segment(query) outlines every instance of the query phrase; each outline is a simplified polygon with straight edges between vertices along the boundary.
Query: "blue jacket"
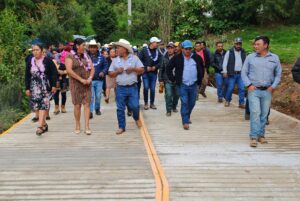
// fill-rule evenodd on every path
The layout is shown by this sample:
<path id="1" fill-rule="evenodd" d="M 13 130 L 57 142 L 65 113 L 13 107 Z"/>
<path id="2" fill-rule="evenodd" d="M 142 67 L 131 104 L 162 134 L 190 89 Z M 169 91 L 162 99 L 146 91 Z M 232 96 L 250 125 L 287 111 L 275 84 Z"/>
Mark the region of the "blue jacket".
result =
<path id="1" fill-rule="evenodd" d="M 93 56 L 93 55 L 89 53 L 89 55 L 93 63 L 95 70 L 95 71 L 94 75 L 93 80 L 103 80 L 104 78 L 103 76 L 102 78 L 99 76 L 100 72 L 104 72 L 102 73 L 107 74 L 108 69 L 108 65 L 107 61 L 103 55 L 99 52 L 95 55 L 97 56 Z"/>

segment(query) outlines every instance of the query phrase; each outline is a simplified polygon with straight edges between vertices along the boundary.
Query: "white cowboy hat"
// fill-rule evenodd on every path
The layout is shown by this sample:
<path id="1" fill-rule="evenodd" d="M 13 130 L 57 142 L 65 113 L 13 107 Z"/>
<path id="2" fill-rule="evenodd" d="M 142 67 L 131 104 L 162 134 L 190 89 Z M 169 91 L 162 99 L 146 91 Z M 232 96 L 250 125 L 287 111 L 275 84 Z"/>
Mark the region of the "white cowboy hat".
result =
<path id="1" fill-rule="evenodd" d="M 100 43 L 97 43 L 95 39 L 92 39 L 88 44 L 88 46 L 97 46 L 99 49 L 101 45 Z"/>
<path id="2" fill-rule="evenodd" d="M 119 46 L 126 48 L 129 52 L 130 53 L 134 54 L 133 53 L 133 51 L 131 47 L 130 42 L 124 39 L 120 39 L 119 41 L 114 43 L 114 45 Z"/>

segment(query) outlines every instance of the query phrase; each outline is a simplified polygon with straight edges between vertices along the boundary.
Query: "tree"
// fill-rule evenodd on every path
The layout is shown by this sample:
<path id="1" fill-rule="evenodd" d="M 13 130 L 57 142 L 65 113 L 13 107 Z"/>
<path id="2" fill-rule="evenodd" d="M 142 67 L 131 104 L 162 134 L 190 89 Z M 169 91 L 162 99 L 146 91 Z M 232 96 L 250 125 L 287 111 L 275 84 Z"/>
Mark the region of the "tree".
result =
<path id="1" fill-rule="evenodd" d="M 101 43 L 109 41 L 109 38 L 111 35 L 116 29 L 117 20 L 116 19 L 116 15 L 113 10 L 111 4 L 110 4 L 103 0 L 98 0 L 95 5 L 93 10 L 92 11 L 91 15 L 92 21 L 92 26 L 95 31 L 97 36 L 97 40 L 101 42 Z"/>

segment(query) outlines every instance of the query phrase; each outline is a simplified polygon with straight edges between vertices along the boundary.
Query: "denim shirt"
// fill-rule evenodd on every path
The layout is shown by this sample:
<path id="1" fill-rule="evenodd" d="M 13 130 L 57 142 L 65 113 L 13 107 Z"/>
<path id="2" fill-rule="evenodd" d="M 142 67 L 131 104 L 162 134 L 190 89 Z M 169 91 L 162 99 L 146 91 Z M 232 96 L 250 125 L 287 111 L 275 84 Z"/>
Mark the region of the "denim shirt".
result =
<path id="1" fill-rule="evenodd" d="M 95 71 L 94 75 L 93 80 L 103 80 L 104 78 L 104 77 L 102 78 L 99 76 L 100 72 L 104 72 L 102 73 L 106 74 L 108 70 L 108 64 L 104 56 L 99 52 L 95 55 L 93 55 L 89 54 L 90 57 L 93 63 L 95 70 Z"/>
<path id="2" fill-rule="evenodd" d="M 243 66 L 242 71 L 242 79 L 245 85 L 246 86 L 253 85 L 257 87 L 267 87 L 272 86 L 272 88 L 276 88 L 280 82 L 282 70 L 280 61 L 278 56 L 277 55 L 270 52 L 268 52 L 266 56 L 263 57 L 256 53 L 251 53 L 253 54 L 248 55 Z"/>
<path id="3" fill-rule="evenodd" d="M 196 63 L 192 57 L 192 54 L 191 56 L 188 60 L 184 55 L 184 62 L 183 77 L 182 81 L 184 85 L 190 86 L 194 84 L 197 80 L 197 67 Z"/>

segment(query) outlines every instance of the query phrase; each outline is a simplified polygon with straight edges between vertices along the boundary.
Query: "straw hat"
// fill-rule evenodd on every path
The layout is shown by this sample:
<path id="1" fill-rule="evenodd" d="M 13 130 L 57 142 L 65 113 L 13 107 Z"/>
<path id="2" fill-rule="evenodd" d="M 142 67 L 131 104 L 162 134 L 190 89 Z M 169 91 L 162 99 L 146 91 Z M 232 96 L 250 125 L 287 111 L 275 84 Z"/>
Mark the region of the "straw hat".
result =
<path id="1" fill-rule="evenodd" d="M 119 41 L 114 43 L 114 45 L 123 47 L 127 49 L 129 53 L 132 53 L 133 55 L 133 51 L 131 47 L 130 42 L 124 39 L 120 39 Z"/>
<path id="2" fill-rule="evenodd" d="M 93 39 L 88 43 L 88 47 L 93 46 L 98 46 L 96 47 L 100 48 L 101 44 L 96 42 L 96 41 L 97 40 Z"/>

